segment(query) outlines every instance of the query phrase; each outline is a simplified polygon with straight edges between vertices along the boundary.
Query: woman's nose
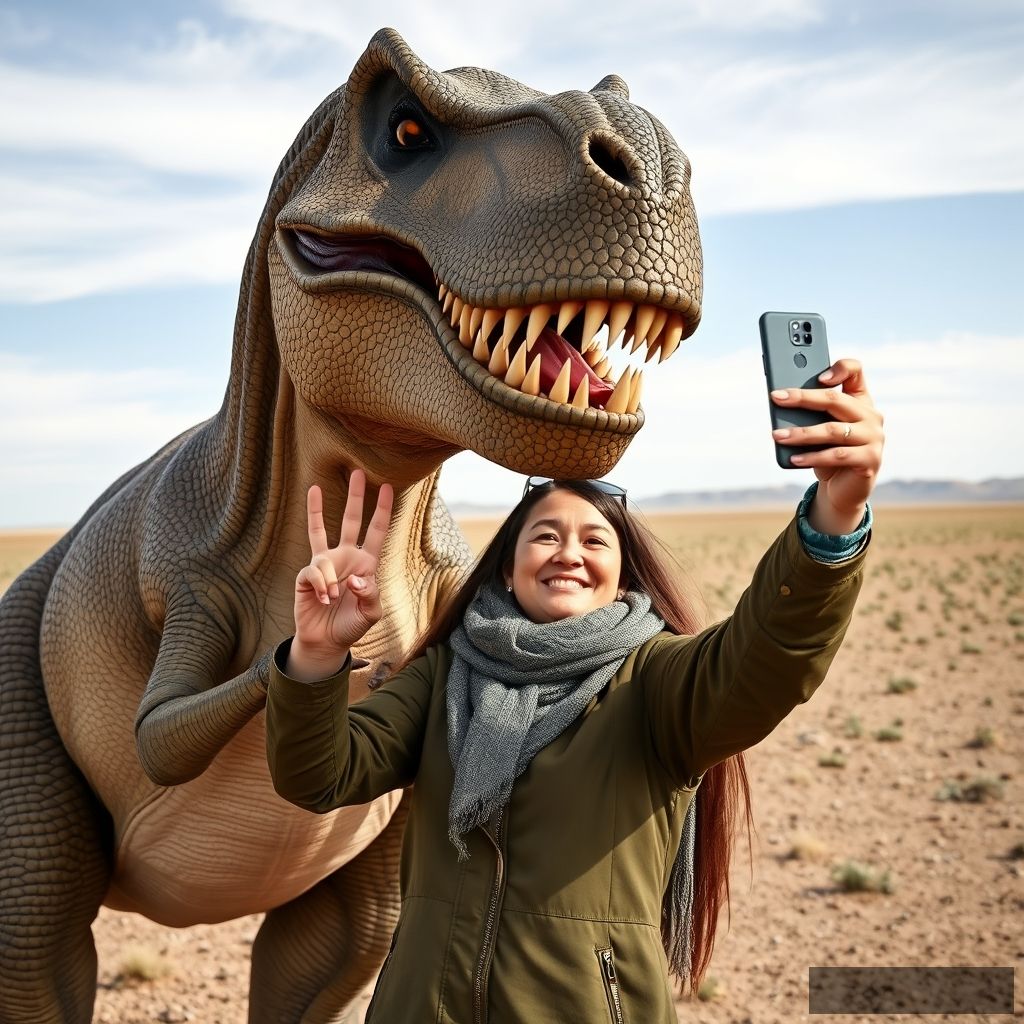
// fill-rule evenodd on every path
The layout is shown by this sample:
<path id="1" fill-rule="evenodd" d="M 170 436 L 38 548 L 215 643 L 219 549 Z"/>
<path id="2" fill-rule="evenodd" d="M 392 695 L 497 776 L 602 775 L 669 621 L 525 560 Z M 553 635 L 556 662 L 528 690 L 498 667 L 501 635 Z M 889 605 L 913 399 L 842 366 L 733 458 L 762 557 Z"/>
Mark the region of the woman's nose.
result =
<path id="1" fill-rule="evenodd" d="M 566 563 L 575 565 L 582 563 L 582 547 L 577 541 L 567 540 L 562 543 L 558 549 L 555 555 L 556 560 L 563 564 Z"/>

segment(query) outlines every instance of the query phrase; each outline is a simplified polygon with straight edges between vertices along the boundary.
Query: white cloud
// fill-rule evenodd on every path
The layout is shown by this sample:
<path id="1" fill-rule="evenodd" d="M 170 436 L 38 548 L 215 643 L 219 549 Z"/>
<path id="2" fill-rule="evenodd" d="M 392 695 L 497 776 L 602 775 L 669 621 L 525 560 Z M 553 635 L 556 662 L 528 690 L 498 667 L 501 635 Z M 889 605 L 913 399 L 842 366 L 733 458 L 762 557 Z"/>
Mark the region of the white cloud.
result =
<path id="1" fill-rule="evenodd" d="M 632 7 L 629 20 L 592 13 L 577 0 L 553 7 L 548 0 L 521 0 L 512 19 L 504 7 L 460 0 L 444 12 L 407 1 L 346 8 L 328 0 L 224 0 L 243 27 L 232 34 L 215 34 L 197 19 L 182 21 L 169 41 L 121 50 L 103 72 L 75 73 L 0 62 L 0 93 L 12 100 L 0 107 L 0 147 L 6 158 L 5 203 L 0 266 L 6 283 L 0 297 L 38 301 L 168 280 L 235 281 L 240 267 L 238 240 L 251 237 L 275 166 L 305 119 L 325 94 L 342 82 L 376 27 L 391 20 L 423 58 L 438 68 L 466 63 L 492 66 L 548 91 L 588 87 L 613 69 L 629 80 L 634 98 L 664 120 L 693 161 L 695 196 L 701 216 L 728 211 L 792 208 L 857 200 L 1024 188 L 1024 139 L 1012 112 L 1024 108 L 1024 72 L 1012 41 L 983 42 L 983 35 L 895 47 L 882 40 L 805 59 L 796 45 L 801 28 L 821 27 L 829 9 L 823 0 L 695 0 L 682 4 L 653 0 Z M 15 24 L 25 45 L 46 28 Z"/>
<path id="2" fill-rule="evenodd" d="M 73 521 L 111 481 L 182 431 L 215 412 L 222 382 L 199 381 L 184 373 L 141 369 L 108 373 L 59 370 L 32 358 L 0 355 L 0 465 L 4 466 L 5 502 L 0 511 L 0 527 Z M 897 341 L 860 352 L 876 405 L 885 413 L 887 440 L 882 479 L 1024 476 L 1024 453 L 1008 437 L 1007 426 L 1019 418 L 1020 395 L 1024 392 L 1024 338 L 951 333 L 936 339 Z M 780 484 L 811 479 L 808 471 L 784 471 L 775 466 L 763 376 L 757 351 L 721 355 L 685 347 L 665 365 L 650 369 L 645 390 L 646 425 L 610 477 L 640 498 L 675 490 L 721 489 Z M 466 452 L 448 463 L 442 473 L 442 492 L 449 502 L 514 503 L 524 479 Z"/>
<path id="3" fill-rule="evenodd" d="M 978 480 L 991 476 L 1024 476 L 1024 451 L 1008 437 L 1007 426 L 1019 419 L 1020 397 L 1024 392 L 1024 338 L 951 333 L 936 339 L 895 341 L 851 354 L 862 359 L 874 402 L 886 417 L 886 440 L 881 480 L 917 478 Z M 781 470 L 775 463 L 764 378 L 757 349 L 720 355 L 685 345 L 669 362 L 645 374 L 645 426 L 609 477 L 640 498 L 672 491 L 709 490 L 779 485 L 812 480 L 810 471 Z M 468 453 L 447 464 L 442 475 L 442 490 L 448 501 L 513 503 L 521 490 L 523 480 Z"/>

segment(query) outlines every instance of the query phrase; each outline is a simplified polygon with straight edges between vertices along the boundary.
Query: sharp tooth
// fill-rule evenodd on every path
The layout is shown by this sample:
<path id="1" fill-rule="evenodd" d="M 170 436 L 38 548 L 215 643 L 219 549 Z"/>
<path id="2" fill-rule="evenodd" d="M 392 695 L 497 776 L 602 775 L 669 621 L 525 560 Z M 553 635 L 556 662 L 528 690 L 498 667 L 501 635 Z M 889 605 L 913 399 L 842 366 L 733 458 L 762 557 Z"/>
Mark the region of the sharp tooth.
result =
<path id="1" fill-rule="evenodd" d="M 591 367 L 595 366 L 599 362 L 604 358 L 606 353 L 598 346 L 594 346 L 583 353 L 584 358 Z"/>
<path id="2" fill-rule="evenodd" d="M 577 388 L 571 403 L 574 408 L 585 409 L 589 407 L 589 377 L 585 374 Z"/>
<path id="3" fill-rule="evenodd" d="M 626 301 L 620 301 L 612 304 L 609 315 L 609 348 L 613 345 L 625 326 L 633 312 L 633 303 Z"/>
<path id="4" fill-rule="evenodd" d="M 540 380 L 541 358 L 539 354 L 532 363 L 520 388 L 526 394 L 536 396 L 540 391 Z"/>
<path id="5" fill-rule="evenodd" d="M 465 304 L 462 309 L 459 322 L 460 340 L 465 344 L 472 342 L 473 337 L 473 333 L 470 329 L 471 320 L 474 310 L 472 306 Z"/>
<path id="6" fill-rule="evenodd" d="M 647 341 L 649 346 L 653 345 L 659 338 L 666 323 L 669 315 L 667 310 L 658 308 L 654 320 L 647 334 Z"/>
<path id="7" fill-rule="evenodd" d="M 647 354 L 644 358 L 645 363 L 649 363 L 653 360 L 655 356 L 659 354 L 661 350 L 659 342 L 650 342 Z"/>
<path id="8" fill-rule="evenodd" d="M 630 396 L 630 383 L 632 374 L 628 366 L 622 373 L 610 397 L 604 407 L 605 412 L 612 413 L 622 413 L 626 411 Z"/>
<path id="9" fill-rule="evenodd" d="M 484 313 L 484 307 L 477 307 L 473 309 L 470 322 L 470 332 L 472 336 L 475 336 L 481 324 Z"/>
<path id="10" fill-rule="evenodd" d="M 679 346 L 683 330 L 683 318 L 678 314 L 672 314 L 667 324 L 662 341 L 660 362 L 667 360 Z"/>
<path id="11" fill-rule="evenodd" d="M 642 341 L 646 339 L 650 328 L 652 324 L 658 308 L 652 305 L 646 304 L 640 305 L 637 309 L 634 333 L 635 337 L 638 341 Z M 634 344 L 633 352 L 638 345 Z"/>
<path id="12" fill-rule="evenodd" d="M 610 307 L 610 303 L 603 300 L 589 300 L 586 305 L 586 310 L 580 345 L 581 352 L 586 352 L 591 345 L 592 340 L 604 321 Z"/>
<path id="13" fill-rule="evenodd" d="M 511 387 L 518 388 L 522 385 L 526 375 L 526 358 L 527 352 L 525 344 L 521 344 L 512 360 L 504 379 L 506 384 Z M 504 339 L 498 345 L 504 345 Z"/>
<path id="14" fill-rule="evenodd" d="M 530 313 L 526 336 L 526 346 L 530 350 L 546 325 L 553 312 L 554 307 L 550 304 L 542 304 L 534 307 Z"/>
<path id="15" fill-rule="evenodd" d="M 528 313 L 530 309 L 523 307 L 508 309 L 505 314 L 504 326 L 501 341 L 508 345 Z"/>
<path id="16" fill-rule="evenodd" d="M 633 339 L 630 352 L 634 353 L 644 344 L 645 338 L 638 333 L 637 333 Z"/>
<path id="17" fill-rule="evenodd" d="M 452 305 L 455 300 L 454 292 L 448 291 L 444 298 L 442 308 L 444 313 L 447 314 L 452 307 Z"/>
<path id="18" fill-rule="evenodd" d="M 571 367 L 571 359 L 566 359 L 554 383 L 551 388 L 548 396 L 551 401 L 559 403 L 567 403 L 569 396 L 569 391 Z"/>
<path id="19" fill-rule="evenodd" d="M 448 293 L 448 287 L 438 281 L 438 301 L 442 302 Z"/>
<path id="20" fill-rule="evenodd" d="M 635 413 L 639 407 L 642 388 L 642 381 L 643 371 L 638 369 L 632 378 L 630 396 L 626 411 L 630 413 Z"/>
<path id="21" fill-rule="evenodd" d="M 561 334 L 564 329 L 583 308 L 585 304 L 579 301 L 563 302 L 559 311 L 557 333 Z"/>
<path id="22" fill-rule="evenodd" d="M 451 323 L 453 327 L 460 321 L 461 314 L 463 309 L 464 303 L 460 298 L 456 297 L 451 308 Z"/>
<path id="23" fill-rule="evenodd" d="M 496 346 L 488 364 L 488 369 L 491 374 L 503 378 L 509 368 L 508 353 L 508 348 L 500 342 Z M 484 336 L 482 332 L 479 337 L 482 342 L 486 349 L 486 341 L 483 341 Z"/>
<path id="24" fill-rule="evenodd" d="M 482 334 L 477 334 L 473 349 L 473 356 L 478 362 L 484 365 L 488 365 L 489 357 L 490 353 L 486 342 L 483 338 Z"/>
<path id="25" fill-rule="evenodd" d="M 607 358 L 603 358 L 598 364 L 593 367 L 595 374 L 603 379 L 607 379 L 607 375 L 611 366 L 610 360 Z"/>
<path id="26" fill-rule="evenodd" d="M 488 341 L 495 326 L 501 319 L 504 313 L 500 310 L 493 309 L 489 309 L 484 312 L 482 323 L 482 332 L 485 341 Z"/>

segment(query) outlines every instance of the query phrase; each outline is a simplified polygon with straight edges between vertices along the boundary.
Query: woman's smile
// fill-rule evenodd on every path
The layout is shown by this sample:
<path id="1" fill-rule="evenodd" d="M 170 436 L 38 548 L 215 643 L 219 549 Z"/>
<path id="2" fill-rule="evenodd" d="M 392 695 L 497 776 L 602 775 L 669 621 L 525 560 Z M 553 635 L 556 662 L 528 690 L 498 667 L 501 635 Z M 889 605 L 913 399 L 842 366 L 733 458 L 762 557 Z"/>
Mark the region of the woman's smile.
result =
<path id="1" fill-rule="evenodd" d="M 589 501 L 569 491 L 557 489 L 533 507 L 518 536 L 512 566 L 506 570 L 506 580 L 524 613 L 535 622 L 549 622 L 572 616 L 584 615 L 617 599 L 621 572 L 621 545 L 614 527 Z"/>

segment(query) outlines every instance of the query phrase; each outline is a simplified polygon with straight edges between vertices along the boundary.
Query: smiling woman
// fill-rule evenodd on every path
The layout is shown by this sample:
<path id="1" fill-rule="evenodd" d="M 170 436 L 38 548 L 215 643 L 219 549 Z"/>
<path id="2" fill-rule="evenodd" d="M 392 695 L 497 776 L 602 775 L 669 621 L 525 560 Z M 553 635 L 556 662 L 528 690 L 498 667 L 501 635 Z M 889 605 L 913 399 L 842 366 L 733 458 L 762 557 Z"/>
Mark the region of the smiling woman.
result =
<path id="1" fill-rule="evenodd" d="M 353 473 L 337 546 L 328 545 L 320 488 L 311 488 L 306 502 L 312 560 L 296 577 L 293 636 L 275 650 L 267 703 L 267 751 L 276 790 L 301 807 L 321 813 L 413 785 L 402 862 L 402 901 L 399 919 L 366 1021 L 446 1019 L 515 1024 L 541 1020 L 675 1021 L 670 973 L 696 991 L 710 961 L 720 908 L 726 900 L 735 821 L 751 805 L 742 755 L 819 685 L 842 639 L 857 594 L 869 517 L 849 537 L 822 537 L 809 524 L 834 522 L 827 501 L 850 507 L 836 521 L 862 517 L 873 477 L 838 469 L 805 499 L 799 516 L 768 551 L 730 619 L 702 630 L 680 588 L 678 568 L 628 508 L 624 492 L 602 481 L 529 480 L 521 498 L 449 602 L 439 610 L 401 669 L 358 705 L 347 702 L 351 649 L 386 611 L 378 591 L 377 558 L 388 532 L 393 490 L 382 485 L 361 544 L 365 480 Z M 856 390 L 860 370 L 849 360 L 832 371 Z M 881 448 L 863 445 L 858 457 L 866 468 Z M 858 402 L 844 394 L 838 404 L 852 413 Z"/>

